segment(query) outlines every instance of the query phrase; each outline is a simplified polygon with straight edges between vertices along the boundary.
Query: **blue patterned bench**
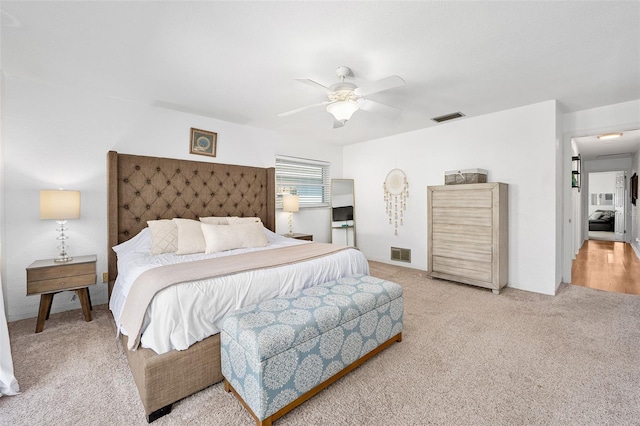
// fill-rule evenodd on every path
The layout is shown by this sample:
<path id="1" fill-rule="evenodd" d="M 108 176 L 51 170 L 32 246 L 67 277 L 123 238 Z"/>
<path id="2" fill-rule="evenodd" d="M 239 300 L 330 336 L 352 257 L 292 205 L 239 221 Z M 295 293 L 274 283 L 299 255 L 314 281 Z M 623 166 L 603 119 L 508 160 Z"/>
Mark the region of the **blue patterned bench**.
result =
<path id="1" fill-rule="evenodd" d="M 233 392 L 256 420 L 257 425 L 268 426 L 277 419 L 396 341 L 401 341 L 403 324 L 403 290 L 398 284 L 369 276 L 361 275 L 343 278 L 235 311 L 225 316 L 221 323 L 221 364 L 226 391 Z"/>

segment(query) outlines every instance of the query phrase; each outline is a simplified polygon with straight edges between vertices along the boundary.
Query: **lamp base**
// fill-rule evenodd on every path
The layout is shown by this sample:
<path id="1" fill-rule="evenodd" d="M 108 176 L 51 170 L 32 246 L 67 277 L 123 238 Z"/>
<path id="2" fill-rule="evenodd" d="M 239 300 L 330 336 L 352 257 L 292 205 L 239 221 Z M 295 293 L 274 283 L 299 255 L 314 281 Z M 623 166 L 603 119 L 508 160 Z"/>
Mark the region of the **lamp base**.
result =
<path id="1" fill-rule="evenodd" d="M 288 236 L 293 235 L 293 213 L 291 212 L 289 212 L 289 231 Z"/>
<path id="2" fill-rule="evenodd" d="M 65 226 L 67 221 L 63 219 L 57 221 L 58 225 L 57 231 L 59 232 L 59 236 L 56 239 L 61 242 L 58 247 L 59 251 L 59 255 L 54 261 L 58 263 L 70 262 L 73 258 L 67 255 L 67 246 L 65 242 L 69 237 L 64 233 L 69 230 Z"/>

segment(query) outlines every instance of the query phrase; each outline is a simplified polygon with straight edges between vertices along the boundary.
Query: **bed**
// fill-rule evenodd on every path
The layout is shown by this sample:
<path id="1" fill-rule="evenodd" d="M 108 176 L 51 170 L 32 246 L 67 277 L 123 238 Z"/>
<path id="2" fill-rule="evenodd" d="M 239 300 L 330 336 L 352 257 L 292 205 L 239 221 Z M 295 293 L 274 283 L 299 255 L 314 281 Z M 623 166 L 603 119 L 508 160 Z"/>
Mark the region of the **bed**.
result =
<path id="1" fill-rule="evenodd" d="M 110 306 L 123 297 L 118 287 L 113 288 L 118 276 L 118 257 L 111 247 L 141 244 L 148 232 L 147 221 L 159 221 L 176 218 L 197 220 L 202 217 L 225 217 L 258 218 L 271 245 L 314 244 L 280 237 L 275 232 L 275 169 L 120 154 L 112 151 L 108 153 L 108 198 L 109 290 Z M 123 346 L 149 422 L 169 413 L 173 403 L 222 380 L 220 368 L 220 339 L 214 325 L 187 338 L 167 339 L 159 344 L 145 338 L 146 330 L 141 335 L 141 345 L 133 344 L 136 350 L 128 350 L 129 339 L 126 332 L 121 335 Z M 335 260 L 328 260 L 328 266 L 313 266 L 304 286 L 314 285 L 333 278 L 330 274 L 368 273 L 368 264 L 360 252 L 351 248 L 342 251 L 341 257 L 351 258 L 349 266 L 335 267 Z M 296 264 L 267 269 L 279 283 L 288 283 L 301 275 Z M 267 274 L 256 271 L 238 273 L 240 282 L 244 273 L 252 274 L 243 281 L 252 281 Z M 151 304 L 144 321 L 147 328 L 153 323 Z M 173 286 L 171 290 L 192 284 L 186 283 Z M 242 303 L 251 303 L 252 297 L 245 297 Z M 123 270 L 121 279 L 129 273 Z M 149 335 L 160 335 L 156 330 Z M 116 319 L 116 327 L 122 326 Z M 153 302 L 160 298 L 159 292 Z"/>
<path id="2" fill-rule="evenodd" d="M 615 211 L 611 210 L 595 210 L 589 217 L 589 231 L 598 231 L 615 232 Z"/>

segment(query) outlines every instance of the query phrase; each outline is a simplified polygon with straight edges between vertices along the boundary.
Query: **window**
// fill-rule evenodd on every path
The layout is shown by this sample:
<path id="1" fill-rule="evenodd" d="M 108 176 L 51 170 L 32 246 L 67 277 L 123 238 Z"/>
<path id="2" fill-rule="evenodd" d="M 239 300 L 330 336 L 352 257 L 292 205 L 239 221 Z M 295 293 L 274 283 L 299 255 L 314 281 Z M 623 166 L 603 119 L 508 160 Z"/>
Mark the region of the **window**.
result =
<path id="1" fill-rule="evenodd" d="M 312 160 L 292 157 L 276 156 L 276 207 L 282 208 L 282 194 L 297 194 L 299 197 L 299 202 L 300 208 L 325 206 L 329 206 L 330 190 L 330 163 L 322 161 Z"/>

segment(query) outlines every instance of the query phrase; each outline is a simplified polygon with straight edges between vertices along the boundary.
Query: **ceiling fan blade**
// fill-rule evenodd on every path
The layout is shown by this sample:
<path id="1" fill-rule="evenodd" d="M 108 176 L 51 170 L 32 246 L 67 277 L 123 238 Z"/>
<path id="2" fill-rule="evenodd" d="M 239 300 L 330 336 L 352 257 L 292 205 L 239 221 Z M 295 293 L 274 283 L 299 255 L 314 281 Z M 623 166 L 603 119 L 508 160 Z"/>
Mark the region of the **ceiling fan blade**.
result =
<path id="1" fill-rule="evenodd" d="M 322 90 L 327 94 L 331 94 L 335 93 L 334 91 L 327 87 L 321 84 L 309 79 L 295 79 L 300 82 Z"/>
<path id="2" fill-rule="evenodd" d="M 359 96 L 365 96 L 397 87 L 404 85 L 405 81 L 400 77 L 395 75 L 370 83 L 364 87 L 360 87 L 355 89 L 355 94 Z"/>
<path id="3" fill-rule="evenodd" d="M 318 103 L 309 105 L 302 107 L 286 112 L 278 114 L 279 117 L 285 117 L 305 110 L 308 109 L 329 104 L 331 102 L 327 101 L 326 102 Z"/>
<path id="4" fill-rule="evenodd" d="M 360 109 L 371 112 L 388 116 L 395 117 L 399 116 L 402 111 L 402 109 L 384 104 L 374 101 L 367 99 L 359 99 L 357 102 Z"/>

